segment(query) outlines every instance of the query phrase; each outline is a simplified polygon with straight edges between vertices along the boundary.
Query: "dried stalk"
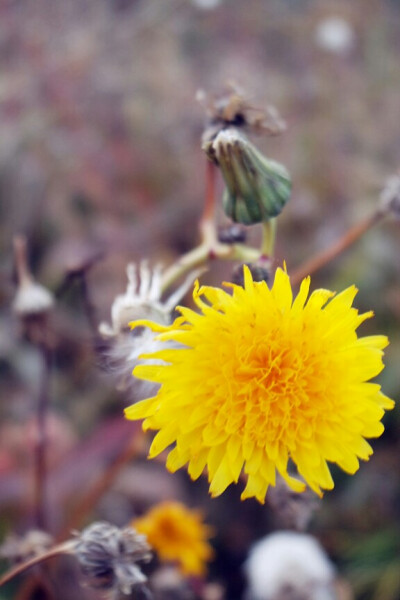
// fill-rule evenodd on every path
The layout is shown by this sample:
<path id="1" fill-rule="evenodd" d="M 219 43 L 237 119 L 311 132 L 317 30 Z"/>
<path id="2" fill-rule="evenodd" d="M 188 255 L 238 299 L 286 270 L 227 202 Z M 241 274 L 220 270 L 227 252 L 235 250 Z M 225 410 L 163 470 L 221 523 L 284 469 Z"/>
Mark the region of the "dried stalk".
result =
<path id="1" fill-rule="evenodd" d="M 49 402 L 50 375 L 51 369 L 51 351 L 45 345 L 40 346 L 43 361 L 43 368 L 37 408 L 37 438 L 34 451 L 35 503 L 34 501 L 35 513 L 35 523 L 38 529 L 46 530 L 48 511 L 46 499 L 47 469 L 47 462 L 46 458 L 47 448 L 47 436 L 46 425 Z"/>
<path id="2" fill-rule="evenodd" d="M 76 544 L 76 540 L 69 540 L 56 546 L 44 553 L 38 555 L 12 568 L 3 575 L 0 579 L 0 587 L 8 582 L 16 576 L 24 572 L 28 569 L 41 563 L 55 556 L 62 554 L 72 553 Z"/>

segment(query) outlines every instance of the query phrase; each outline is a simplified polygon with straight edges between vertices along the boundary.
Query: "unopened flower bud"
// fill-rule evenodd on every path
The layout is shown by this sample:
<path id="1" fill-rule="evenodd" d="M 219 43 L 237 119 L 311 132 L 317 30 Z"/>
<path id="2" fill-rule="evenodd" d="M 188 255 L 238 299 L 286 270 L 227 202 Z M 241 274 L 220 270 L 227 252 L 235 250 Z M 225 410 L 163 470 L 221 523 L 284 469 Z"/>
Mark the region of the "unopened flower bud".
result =
<path id="1" fill-rule="evenodd" d="M 241 132 L 232 127 L 221 131 L 211 143 L 204 148 L 209 157 L 220 167 L 226 186 L 224 197 L 224 211 L 233 221 L 248 225 L 267 221 L 279 215 L 290 196 L 291 190 L 291 182 L 289 174 L 284 166 L 263 156 L 248 140 Z"/>
<path id="2" fill-rule="evenodd" d="M 220 228 L 218 232 L 218 238 L 219 242 L 226 244 L 230 244 L 243 243 L 246 241 L 246 229 L 238 224 L 232 224 L 228 226 Z"/>
<path id="3" fill-rule="evenodd" d="M 245 263 L 249 269 L 252 275 L 253 281 L 258 282 L 264 281 L 269 282 L 271 274 L 270 269 L 270 264 L 263 265 L 255 263 Z M 233 268 L 232 279 L 232 283 L 244 287 L 243 263 Z"/>

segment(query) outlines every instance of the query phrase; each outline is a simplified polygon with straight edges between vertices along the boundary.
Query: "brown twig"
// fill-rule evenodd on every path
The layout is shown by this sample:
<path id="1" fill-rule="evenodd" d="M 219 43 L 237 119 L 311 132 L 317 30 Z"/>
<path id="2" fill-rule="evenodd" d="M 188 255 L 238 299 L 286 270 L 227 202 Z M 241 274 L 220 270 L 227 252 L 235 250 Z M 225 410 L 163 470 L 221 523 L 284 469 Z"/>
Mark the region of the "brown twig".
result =
<path id="1" fill-rule="evenodd" d="M 135 457 L 142 452 L 144 443 L 144 436 L 141 430 L 137 430 L 134 436 L 129 438 L 128 443 L 124 445 L 119 454 L 94 483 L 85 495 L 80 500 L 73 510 L 59 538 L 62 539 L 70 535 L 71 531 L 80 527 L 82 523 L 90 512 L 96 505 L 105 492 L 109 489 L 122 469 Z"/>
<path id="2" fill-rule="evenodd" d="M 379 209 L 359 223 L 350 228 L 338 241 L 315 257 L 307 261 L 291 274 L 291 282 L 295 285 L 301 282 L 303 278 L 314 273 L 322 268 L 336 258 L 359 239 L 365 233 L 374 226 L 383 220 L 386 215 L 384 211 Z"/>
<path id="3" fill-rule="evenodd" d="M 48 551 L 32 558 L 12 568 L 0 577 L 0 587 L 8 582 L 16 576 L 48 559 L 61 554 L 71 553 L 75 546 L 75 540 L 70 540 L 53 547 Z"/>
<path id="4" fill-rule="evenodd" d="M 49 403 L 49 396 L 51 361 L 53 342 L 48 319 L 49 312 L 53 304 L 53 297 L 46 289 L 35 283 L 33 276 L 29 269 L 28 260 L 27 240 L 24 236 L 18 235 L 13 238 L 15 265 L 18 284 L 17 299 L 13 306 L 21 321 L 24 333 L 40 355 L 42 360 L 42 370 L 40 380 L 40 387 L 36 405 L 36 425 L 37 429 L 33 455 L 34 501 L 34 514 L 35 526 L 39 529 L 46 529 L 47 508 L 46 503 L 46 482 L 47 476 L 46 459 L 47 434 L 46 429 L 47 415 Z M 38 289 L 40 293 L 41 301 L 37 302 Z"/>

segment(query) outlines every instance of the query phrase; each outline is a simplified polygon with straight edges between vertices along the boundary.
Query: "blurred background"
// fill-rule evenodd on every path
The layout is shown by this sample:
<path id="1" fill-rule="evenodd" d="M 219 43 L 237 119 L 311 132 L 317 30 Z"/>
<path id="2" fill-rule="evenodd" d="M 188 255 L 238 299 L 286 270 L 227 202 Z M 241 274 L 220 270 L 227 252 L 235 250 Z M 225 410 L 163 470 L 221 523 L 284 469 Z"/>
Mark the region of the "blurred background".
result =
<path id="1" fill-rule="evenodd" d="M 289 271 L 314 256 L 375 210 L 382 186 L 400 165 L 400 3 L 396 0 L 105 0 L 6 0 L 0 3 L 0 305 L 0 371 L 1 375 L 0 478 L 1 538 L 10 532 L 23 533 L 32 526 L 32 450 L 35 443 L 35 402 L 43 383 L 41 354 L 24 333 L 10 306 L 16 290 L 12 241 L 16 233 L 27 236 L 31 269 L 39 282 L 60 295 L 51 322 L 52 352 L 49 385 L 48 527 L 53 535 L 59 535 L 83 492 L 123 448 L 136 426 L 123 420 L 121 409 L 132 401 L 114 388 L 115 380 L 102 370 L 93 342 L 94 322 L 109 321 L 112 301 L 126 286 L 125 264 L 143 259 L 167 264 L 196 244 L 205 188 L 205 158 L 200 141 L 205 121 L 204 108 L 195 100 L 197 89 L 218 93 L 229 80 L 237 83 L 256 106 L 275 105 L 288 124 L 284 135 L 254 140 L 267 156 L 285 164 L 294 179 L 293 195 L 279 220 L 277 259 L 287 261 Z M 140 459 L 129 462 L 83 518 L 84 523 L 100 517 L 122 526 L 159 499 L 177 498 L 202 509 L 215 530 L 216 557 L 208 577 L 224 586 L 227 600 L 242 598 L 244 583 L 240 568 L 253 541 L 279 528 L 308 529 L 319 539 L 359 600 L 400 600 L 400 416 L 397 408 L 385 418 L 386 433 L 373 444 L 375 453 L 353 478 L 334 470 L 335 489 L 318 502 L 306 495 L 300 499 L 275 496 L 263 507 L 252 500 L 239 503 L 240 489 L 232 489 L 215 501 L 208 498 L 206 481 L 191 483 L 185 473 L 169 475 L 162 466 Z M 388 221 L 367 232 L 358 243 L 314 276 L 312 285 L 340 289 L 354 282 L 359 289 L 357 307 L 375 310 L 376 318 L 362 331 L 388 334 L 391 343 L 386 353 L 386 368 L 379 381 L 388 396 L 399 398 L 400 324 L 400 222 Z M 202 280 L 215 284 L 231 276 L 232 264 L 216 262 Z M 84 294 L 80 280 L 64 286 L 69 273 L 89 263 Z M 18 580 L 0 598 L 24 598 Z M 61 600 L 77 592 L 59 591 Z M 86 309 L 89 296 L 92 326 Z"/>

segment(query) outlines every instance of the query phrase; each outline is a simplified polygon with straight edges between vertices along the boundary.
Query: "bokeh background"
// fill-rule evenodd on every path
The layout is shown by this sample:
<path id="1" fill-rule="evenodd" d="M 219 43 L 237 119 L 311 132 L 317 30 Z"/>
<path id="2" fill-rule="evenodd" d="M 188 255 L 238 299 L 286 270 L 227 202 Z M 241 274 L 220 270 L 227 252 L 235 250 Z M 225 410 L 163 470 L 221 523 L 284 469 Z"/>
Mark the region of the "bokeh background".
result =
<path id="1" fill-rule="evenodd" d="M 168 264 L 196 243 L 205 187 L 205 159 L 200 142 L 205 120 L 204 108 L 194 99 L 199 88 L 218 93 L 229 80 L 238 83 L 256 106 L 275 105 L 288 123 L 284 135 L 255 140 L 266 155 L 286 164 L 294 180 L 293 196 L 279 220 L 277 259 L 293 269 L 331 244 L 349 228 L 375 210 L 381 187 L 400 165 L 400 3 L 395 0 L 220 0 L 35 0 L 8 0 L 0 3 L 0 303 L 0 371 L 1 375 L 0 478 L 1 537 L 12 531 L 23 534 L 32 524 L 32 449 L 35 438 L 35 402 L 40 384 L 40 355 L 24 337 L 10 307 L 16 289 L 11 239 L 21 233 L 28 237 L 30 264 L 37 280 L 56 292 L 73 266 L 97 258 L 87 277 L 97 322 L 109 320 L 111 300 L 126 288 L 125 264 L 143 259 Z M 277 527 L 299 527 L 294 512 L 313 514 L 306 527 L 320 539 L 359 600 L 398 600 L 400 596 L 400 416 L 397 408 L 385 418 L 386 432 L 374 445 L 375 455 L 353 478 L 335 471 L 336 488 L 320 502 L 291 499 L 289 516 L 282 511 L 283 501 L 268 502 L 263 508 L 254 501 L 239 502 L 239 490 L 233 489 L 217 500 L 208 499 L 206 482 L 190 483 L 185 474 L 169 475 L 162 466 L 139 459 L 127 465 L 85 519 L 105 518 L 121 526 L 158 499 L 175 497 L 202 508 L 216 530 L 217 557 L 209 576 L 226 587 L 228 600 L 241 597 L 244 583 L 239 569 L 253 541 Z M 60 533 L 79 497 L 118 453 L 134 429 L 122 417 L 122 409 L 129 401 L 100 367 L 78 285 L 72 285 L 60 296 L 51 324 L 55 342 L 51 373 L 50 445 L 48 494 L 49 526 L 53 534 Z M 380 382 L 388 396 L 399 398 L 400 326 L 400 225 L 393 218 L 368 232 L 358 243 L 314 276 L 313 285 L 340 289 L 354 282 L 360 290 L 357 302 L 360 309 L 374 309 L 376 317 L 363 331 L 387 333 L 391 340 Z M 203 279 L 216 285 L 230 276 L 232 264 L 215 262 Z M 20 581 L 1 596 L 5 599 L 20 596 Z"/>

